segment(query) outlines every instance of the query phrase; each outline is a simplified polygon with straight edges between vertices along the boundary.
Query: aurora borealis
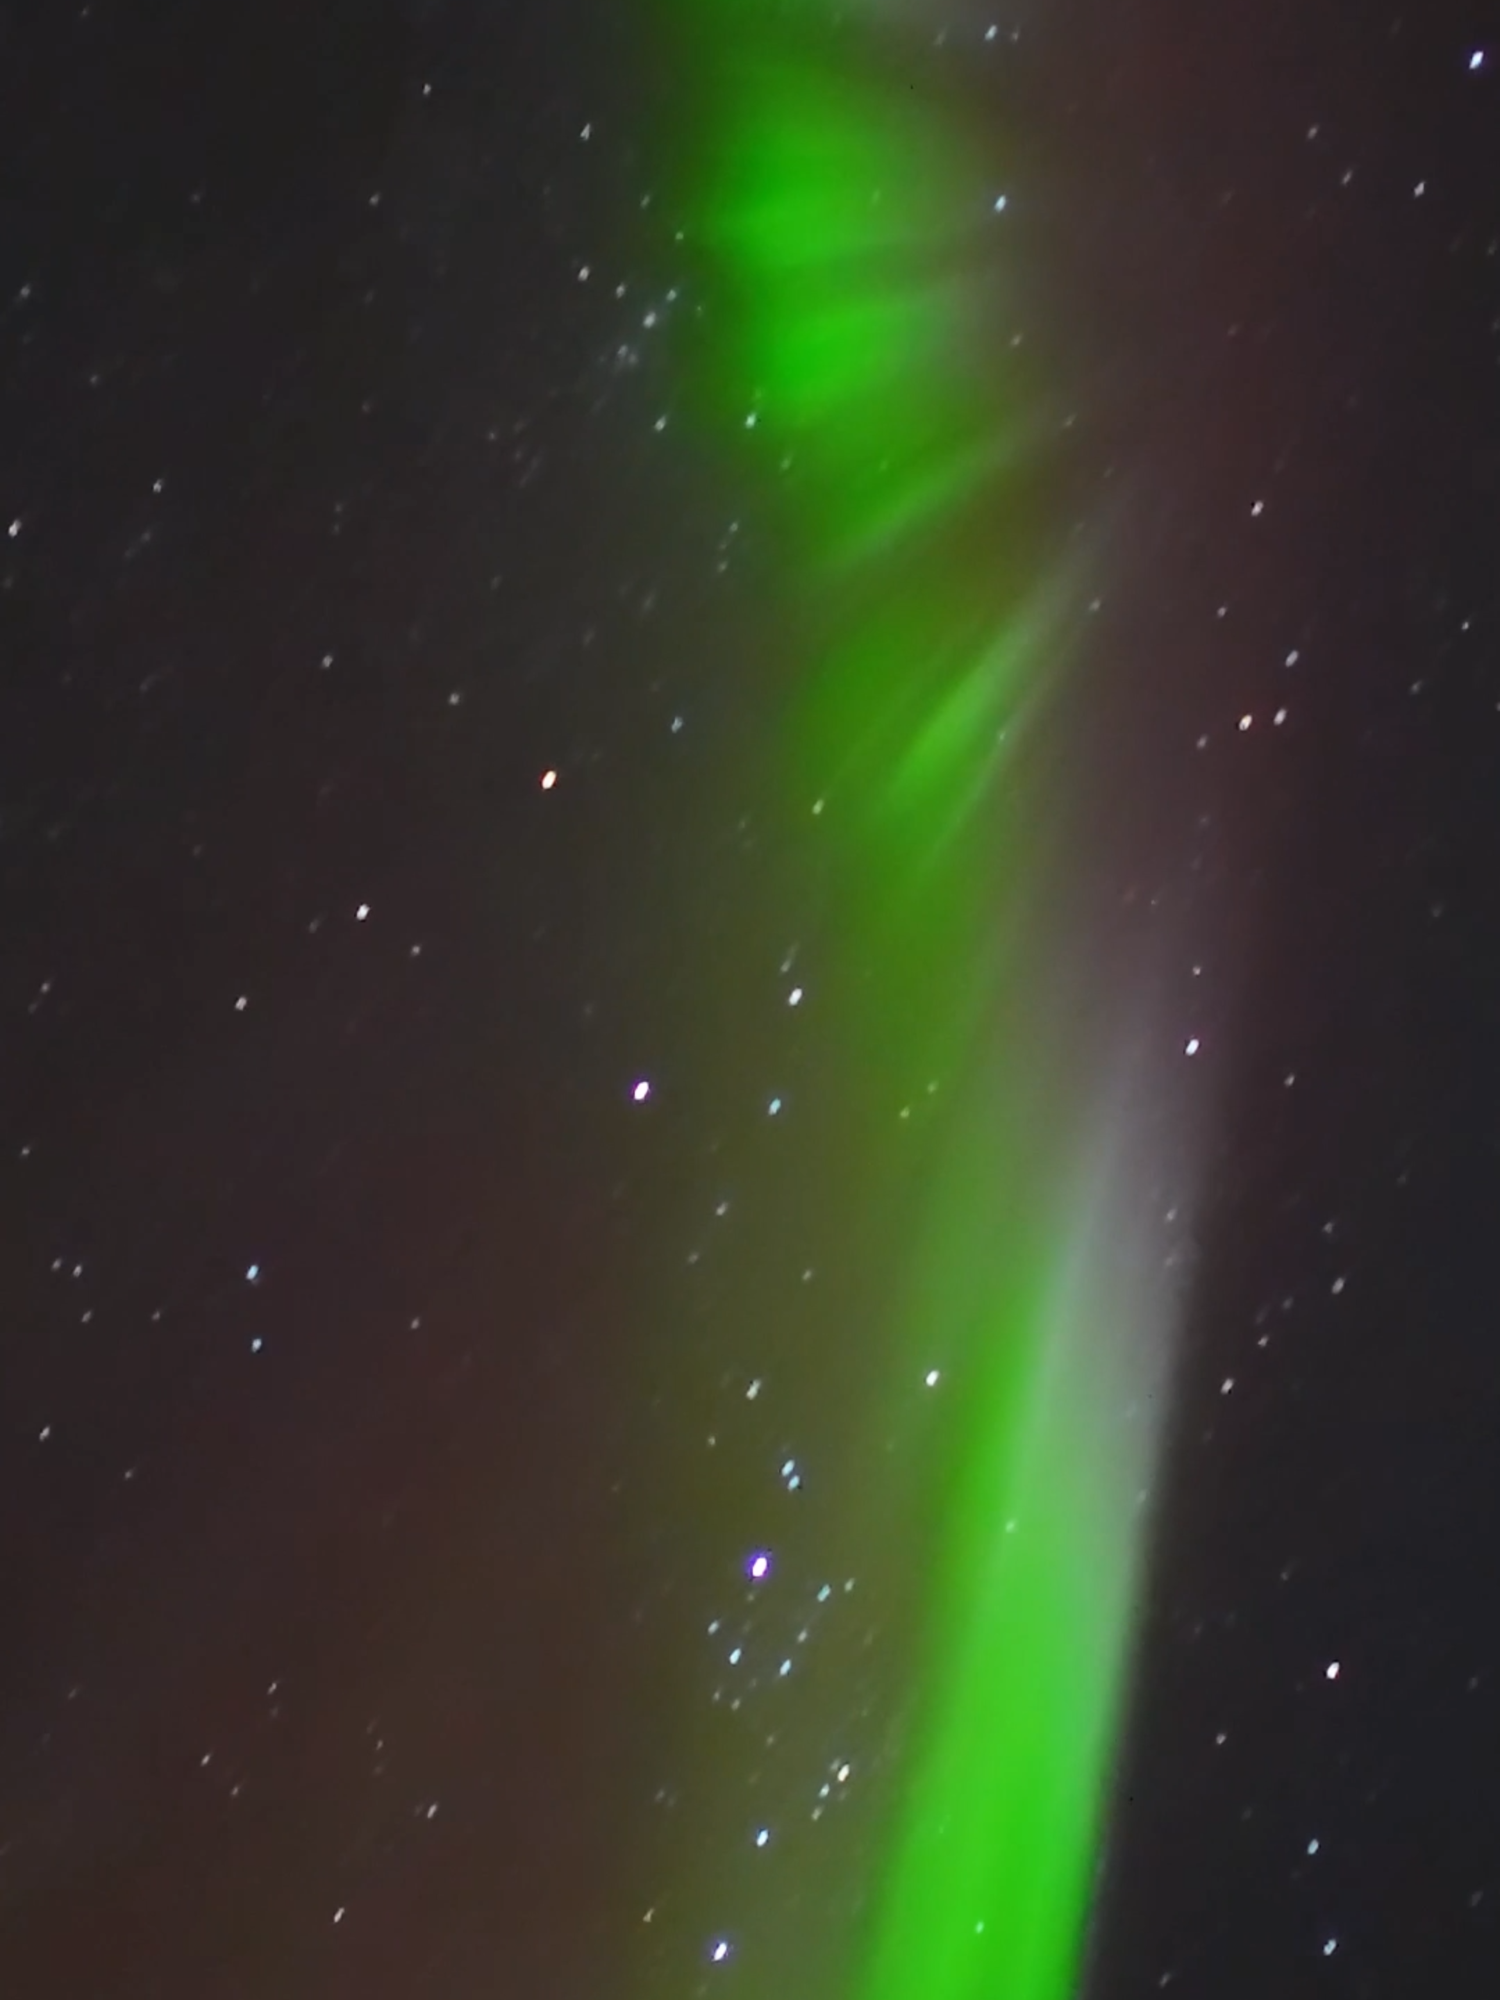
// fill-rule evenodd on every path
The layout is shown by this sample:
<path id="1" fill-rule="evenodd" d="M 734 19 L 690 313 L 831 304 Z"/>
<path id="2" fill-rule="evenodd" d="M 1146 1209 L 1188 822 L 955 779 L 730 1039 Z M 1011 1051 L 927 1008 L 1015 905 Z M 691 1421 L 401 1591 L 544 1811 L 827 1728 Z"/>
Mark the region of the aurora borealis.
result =
<path id="1" fill-rule="evenodd" d="M 1079 1971 L 1121 1715 L 1178 1306 L 1169 1285 L 1144 1277 L 1174 1198 L 1160 1135 L 1171 1122 L 1159 1023 L 1116 1018 L 1105 1050 L 1080 1061 L 1061 1024 L 1074 1004 L 1033 901 L 1066 841 L 1067 805 L 1028 783 L 1029 820 L 1007 803 L 1034 719 L 1070 673 L 1085 586 L 1040 502 L 1060 426 L 1044 375 L 1007 350 L 999 301 L 1022 290 L 979 135 L 919 58 L 919 23 L 896 10 L 725 6 L 663 9 L 690 105 L 673 194 L 703 302 L 688 348 L 691 419 L 772 489 L 783 554 L 777 592 L 799 665 L 780 728 L 781 789 L 815 816 L 828 874 L 827 947 L 861 969 L 843 1031 L 872 1099 L 927 1088 L 946 1102 L 915 1143 L 893 1116 L 875 1152 L 926 1149 L 916 1188 L 894 1220 L 906 1243 L 902 1287 L 887 1330 L 889 1383 L 872 1391 L 856 1482 L 876 1479 L 886 1427 L 919 1424 L 927 1369 L 963 1412 L 920 1464 L 937 1497 L 930 1574 L 920 1592 L 919 1721 L 876 1858 L 850 2000 L 1066 2000 Z"/>

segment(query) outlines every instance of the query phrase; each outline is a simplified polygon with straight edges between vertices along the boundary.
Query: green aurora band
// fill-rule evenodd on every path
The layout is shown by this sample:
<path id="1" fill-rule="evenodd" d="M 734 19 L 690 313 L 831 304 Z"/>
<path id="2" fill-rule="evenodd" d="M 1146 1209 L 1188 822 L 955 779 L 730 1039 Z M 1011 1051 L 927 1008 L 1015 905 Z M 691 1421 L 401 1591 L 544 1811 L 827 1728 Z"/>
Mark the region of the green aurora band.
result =
<path id="1" fill-rule="evenodd" d="M 929 1122 L 887 1371 L 868 1414 L 870 1447 L 932 1414 L 922 1375 L 939 1367 L 947 1406 L 936 1492 L 921 1497 L 936 1542 L 923 1613 L 918 1720 L 850 1974 L 851 2000 L 1063 2000 L 1079 1983 L 1132 1656 L 1149 1489 L 1159 1454 L 1173 1306 L 1152 1221 L 1164 1096 L 1147 1084 L 1151 994 L 1074 1001 L 1060 973 L 1048 986 L 1034 934 L 1053 842 L 1005 802 L 1020 743 L 1064 666 L 1083 588 L 1044 501 L 1042 472 L 1058 416 L 1005 333 L 1006 289 L 987 276 L 1008 223 L 994 214 L 994 171 L 963 108 L 928 88 L 931 39 L 818 0 L 657 0 L 672 72 L 670 203 L 702 295 L 682 396 L 697 435 L 745 455 L 739 476 L 765 478 L 789 552 L 783 597 L 809 665 L 788 693 L 776 792 L 816 818 L 836 905 L 829 926 L 853 1001 L 847 1045 L 876 1098 L 915 1099 L 941 1078 L 943 1111 Z M 1069 1025 L 1092 1006 L 1111 1054 L 1079 1055 Z"/>

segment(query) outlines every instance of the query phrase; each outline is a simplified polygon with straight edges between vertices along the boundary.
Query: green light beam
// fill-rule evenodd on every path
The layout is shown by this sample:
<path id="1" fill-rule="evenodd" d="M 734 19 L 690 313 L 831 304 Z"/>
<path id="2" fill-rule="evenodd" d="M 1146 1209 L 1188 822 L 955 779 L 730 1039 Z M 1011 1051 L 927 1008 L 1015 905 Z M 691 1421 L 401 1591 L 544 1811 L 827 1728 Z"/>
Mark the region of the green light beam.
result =
<path id="1" fill-rule="evenodd" d="M 1068 664 L 1067 632 L 1080 592 L 1040 503 L 1051 414 L 1045 391 L 1006 342 L 989 273 L 997 250 L 984 154 L 970 121 L 927 88 L 917 43 L 820 0 L 657 0 L 680 88 L 672 198 L 704 288 L 699 340 L 685 362 L 685 394 L 701 434 L 735 446 L 776 490 L 788 548 L 788 591 L 811 662 L 785 716 L 783 793 L 817 819 L 838 891 L 831 929 L 865 1003 L 848 1041 L 874 1097 L 940 1078 L 949 1103 L 913 1233 L 889 1379 L 870 1418 L 872 1481 L 882 1438 L 930 1421 L 921 1375 L 935 1361 L 963 1416 L 945 1471 L 921 1665 L 922 1723 L 875 1880 L 853 1983 L 854 2000 L 1065 2000 L 1078 1976 L 1123 1700 L 1173 1308 L 1145 1258 L 1151 1118 L 1103 1072 L 1073 1063 L 1028 910 L 1038 901 L 1063 815 L 1019 833 L 1003 809 L 1008 776 L 1029 724 Z M 1031 998 L 1002 1010 L 1001 989 Z"/>

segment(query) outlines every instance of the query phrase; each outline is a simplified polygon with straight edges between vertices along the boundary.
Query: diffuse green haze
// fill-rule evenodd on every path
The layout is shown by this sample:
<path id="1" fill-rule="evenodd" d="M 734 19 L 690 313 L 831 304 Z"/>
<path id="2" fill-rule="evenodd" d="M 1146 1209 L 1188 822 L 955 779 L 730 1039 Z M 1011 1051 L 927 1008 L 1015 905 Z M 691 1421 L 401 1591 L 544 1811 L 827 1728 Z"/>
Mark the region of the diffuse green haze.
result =
<path id="1" fill-rule="evenodd" d="M 922 1214 L 913 1214 L 894 1385 L 871 1413 L 872 1439 L 922 1420 L 921 1372 L 938 1362 L 964 1416 L 939 1513 L 942 1545 L 923 1630 L 924 1720 L 876 1882 L 852 2000 L 1063 2000 L 1076 1979 L 1127 1657 L 1152 1430 L 1119 1421 L 1123 1404 L 1149 1396 L 1158 1353 L 1151 1286 L 1121 1278 L 1141 1223 L 1119 1192 L 1130 1114 L 1092 1111 L 1048 1029 L 1045 995 L 1026 1005 L 1034 1036 L 996 1054 L 999 983 L 1025 984 L 1029 968 L 995 961 L 1022 929 L 1007 917 L 1033 891 L 1049 841 L 1044 826 L 1004 848 L 994 805 L 1025 717 L 1058 673 L 1076 588 L 1042 531 L 1042 405 L 988 308 L 984 266 L 996 253 L 984 158 L 965 119 L 929 96 L 893 36 L 814 0 L 661 0 L 681 100 L 673 202 L 705 290 L 686 400 L 703 433 L 739 442 L 779 490 L 791 573 L 785 589 L 809 656 L 784 724 L 785 793 L 817 816 L 838 892 L 835 946 L 858 970 L 869 1018 L 850 1023 L 849 1044 L 878 1092 L 940 1077 L 951 1104 Z"/>

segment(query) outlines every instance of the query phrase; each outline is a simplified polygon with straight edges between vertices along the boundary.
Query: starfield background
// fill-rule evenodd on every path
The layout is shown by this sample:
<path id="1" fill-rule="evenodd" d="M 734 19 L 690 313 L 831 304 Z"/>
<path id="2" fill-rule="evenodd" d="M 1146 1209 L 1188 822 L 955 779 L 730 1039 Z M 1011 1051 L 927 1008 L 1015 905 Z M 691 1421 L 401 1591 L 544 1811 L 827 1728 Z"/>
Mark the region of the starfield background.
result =
<path id="1" fill-rule="evenodd" d="M 0 1981 L 17 2000 L 658 2000 L 720 1992 L 792 2000 L 1491 1995 L 1500 1976 L 1500 1265 L 1500 13 L 1480 6 L 1093 0 L 805 8 L 659 0 L 269 0 L 261 6 L 0 7 Z M 999 1602 L 989 1708 L 956 1675 L 989 1415 L 975 1370 L 1021 1350 L 1153 1417 L 1127 1448 L 1099 1414 L 1002 1432 L 1022 1491 L 1089 1517 L 1069 1562 L 1098 1557 L 1098 1687 L 1054 1683 L 1046 1580 Z M 1048 1902 L 1048 1957 L 938 1957 L 908 1803 L 967 1768 L 1011 1801 L 958 1871 L 993 1941 L 1051 1824 L 1004 1790 L 1016 1744 L 1055 1759 L 1104 1714 L 1083 1893 Z M 901 636 L 991 606 L 1013 681 L 961 870 L 903 878 L 912 857 L 948 857 L 970 710 L 909 770 Z M 889 200 L 911 225 L 881 283 L 835 259 L 850 175 L 899 129 Z M 875 488 L 936 404 L 1007 469 L 998 487 Z M 1046 1244 L 1087 1269 L 1085 1327 L 1043 1337 L 1005 1290 Z M 938 307 L 921 234 L 948 204 L 962 245 L 962 368 L 923 362 Z M 856 542 L 872 579 L 920 512 L 914 599 L 840 596 L 828 578 Z M 792 241 L 826 291 L 841 341 L 807 345 Z M 877 317 L 894 373 L 837 402 Z M 744 197 L 793 114 L 806 133 Z M 733 399 L 779 355 L 763 406 Z"/>

